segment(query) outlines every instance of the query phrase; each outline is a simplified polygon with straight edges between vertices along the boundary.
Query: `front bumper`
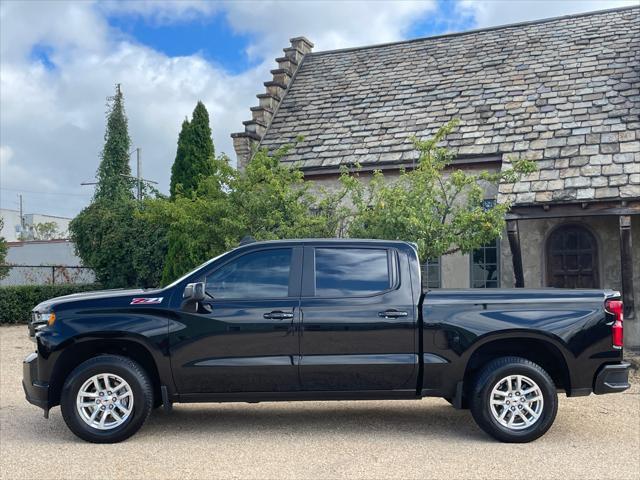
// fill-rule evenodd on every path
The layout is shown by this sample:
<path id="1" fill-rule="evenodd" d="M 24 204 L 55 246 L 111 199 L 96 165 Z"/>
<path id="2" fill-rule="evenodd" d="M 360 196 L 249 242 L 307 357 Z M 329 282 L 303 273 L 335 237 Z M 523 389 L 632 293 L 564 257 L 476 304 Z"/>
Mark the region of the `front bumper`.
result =
<path id="1" fill-rule="evenodd" d="M 617 364 L 604 365 L 599 371 L 595 378 L 594 385 L 594 393 L 596 394 L 617 393 L 626 390 L 630 387 L 628 377 L 630 366 L 629 362 L 622 362 Z"/>
<path id="2" fill-rule="evenodd" d="M 28 402 L 45 410 L 45 417 L 49 409 L 49 388 L 48 384 L 38 381 L 38 356 L 35 352 L 28 355 L 23 362 L 23 378 L 22 383 L 26 398 Z"/>

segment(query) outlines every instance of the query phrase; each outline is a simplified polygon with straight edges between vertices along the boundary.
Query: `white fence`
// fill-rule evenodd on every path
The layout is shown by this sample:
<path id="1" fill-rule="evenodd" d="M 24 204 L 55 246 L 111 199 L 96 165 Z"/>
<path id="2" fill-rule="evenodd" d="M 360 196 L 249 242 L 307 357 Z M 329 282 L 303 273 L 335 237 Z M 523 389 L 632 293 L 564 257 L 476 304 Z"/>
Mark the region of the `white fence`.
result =
<path id="1" fill-rule="evenodd" d="M 8 275 L 0 281 L 0 285 L 35 285 L 58 284 L 83 284 L 95 282 L 95 275 L 91 268 L 76 266 L 44 265 L 10 265 Z"/>

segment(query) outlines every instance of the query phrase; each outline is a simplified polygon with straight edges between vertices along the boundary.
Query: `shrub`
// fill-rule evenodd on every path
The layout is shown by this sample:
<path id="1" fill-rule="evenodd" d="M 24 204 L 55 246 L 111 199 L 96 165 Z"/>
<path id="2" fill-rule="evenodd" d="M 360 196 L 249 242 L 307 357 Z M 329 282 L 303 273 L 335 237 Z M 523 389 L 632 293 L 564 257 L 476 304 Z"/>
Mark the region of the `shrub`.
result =
<path id="1" fill-rule="evenodd" d="M 45 300 L 52 298 L 75 293 L 94 290 L 102 288 L 99 284 L 62 284 L 58 285 L 38 285 L 4 286 L 0 287 L 0 324 L 15 324 L 26 323 L 30 320 L 31 311 L 36 305 Z"/>

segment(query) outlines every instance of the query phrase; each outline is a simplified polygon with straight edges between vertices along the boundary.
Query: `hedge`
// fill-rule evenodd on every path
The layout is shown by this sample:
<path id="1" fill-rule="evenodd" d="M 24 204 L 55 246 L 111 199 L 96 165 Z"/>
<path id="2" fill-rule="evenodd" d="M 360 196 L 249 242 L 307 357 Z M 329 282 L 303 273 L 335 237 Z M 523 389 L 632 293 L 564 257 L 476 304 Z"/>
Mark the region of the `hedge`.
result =
<path id="1" fill-rule="evenodd" d="M 38 285 L 4 286 L 0 286 L 0 324 L 13 324 L 26 323 L 30 320 L 31 311 L 36 305 L 45 300 L 65 295 L 81 292 L 95 290 L 102 288 L 99 284 L 56 284 L 52 285 Z"/>

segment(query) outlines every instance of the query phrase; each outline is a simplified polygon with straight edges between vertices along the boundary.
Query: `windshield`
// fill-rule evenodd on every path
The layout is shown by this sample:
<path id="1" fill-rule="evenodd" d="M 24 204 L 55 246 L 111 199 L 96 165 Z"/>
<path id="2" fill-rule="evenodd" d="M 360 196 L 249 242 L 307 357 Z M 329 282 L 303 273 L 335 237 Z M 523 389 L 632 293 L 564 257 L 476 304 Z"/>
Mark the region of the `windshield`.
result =
<path id="1" fill-rule="evenodd" d="M 230 252 L 225 252 L 203 263 L 187 273 L 170 284 L 166 288 L 171 288 L 184 280 L 196 272 L 204 267 L 220 258 Z"/>

